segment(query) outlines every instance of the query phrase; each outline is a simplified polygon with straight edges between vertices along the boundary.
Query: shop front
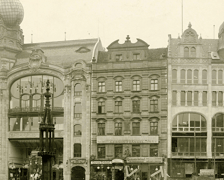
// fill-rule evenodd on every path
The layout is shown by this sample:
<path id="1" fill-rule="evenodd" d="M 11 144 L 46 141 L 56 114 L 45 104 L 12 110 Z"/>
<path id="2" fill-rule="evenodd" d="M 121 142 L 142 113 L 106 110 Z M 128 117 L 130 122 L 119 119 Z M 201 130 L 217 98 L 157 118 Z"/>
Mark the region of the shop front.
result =
<path id="1" fill-rule="evenodd" d="M 93 180 L 111 180 L 112 178 L 112 161 L 91 161 L 90 179 Z"/>
<path id="2" fill-rule="evenodd" d="M 165 174 L 167 173 L 164 173 L 166 167 L 164 165 L 164 161 L 162 157 L 127 157 L 126 160 L 124 174 L 124 176 L 128 179 L 142 180 L 159 179 L 157 180 L 164 179 Z"/>

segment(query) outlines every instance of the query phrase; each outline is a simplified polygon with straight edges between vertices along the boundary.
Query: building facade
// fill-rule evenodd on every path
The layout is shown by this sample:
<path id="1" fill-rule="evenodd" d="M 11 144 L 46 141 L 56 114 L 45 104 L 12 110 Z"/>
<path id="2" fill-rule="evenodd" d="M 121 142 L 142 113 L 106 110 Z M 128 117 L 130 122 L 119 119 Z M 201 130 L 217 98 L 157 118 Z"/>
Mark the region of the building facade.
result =
<path id="1" fill-rule="evenodd" d="M 77 176 L 85 179 L 89 179 L 90 171 L 90 163 L 89 159 L 90 153 L 90 119 L 91 61 L 93 57 L 97 57 L 99 50 L 103 51 L 100 39 L 90 39 L 54 42 L 24 44 L 22 31 L 19 26 L 23 19 L 24 12 L 21 3 L 16 0 L 1 0 L 0 3 L 0 105 L 0 163 L 0 179 L 31 179 L 41 174 L 41 159 L 37 155 L 39 144 L 39 124 L 42 120 L 45 101 L 44 94 L 46 91 L 46 81 L 50 80 L 51 101 L 50 102 L 52 115 L 55 126 L 55 140 L 54 147 L 57 155 L 53 163 L 53 175 L 54 179 L 75 179 Z"/>
<path id="2" fill-rule="evenodd" d="M 223 58 L 223 24 L 221 25 L 219 33 L 219 39 L 202 39 L 192 27 L 190 23 L 188 27 L 183 33 L 181 37 L 173 38 L 169 34 L 168 55 L 168 140 L 168 173 L 173 178 L 191 178 L 195 175 L 207 175 L 219 178 L 224 177 L 221 175 L 224 171 L 223 160 L 224 160 L 223 131 L 223 78 L 224 63 Z"/>
<path id="3" fill-rule="evenodd" d="M 162 177 L 165 167 L 164 161 L 167 148 L 167 78 L 166 60 L 167 48 L 153 49 L 148 49 L 149 45 L 141 39 L 137 39 L 135 43 L 131 42 L 128 35 L 126 41 L 121 45 L 117 39 L 108 46 L 107 51 L 100 51 L 97 59 L 93 61 L 92 68 L 92 83 L 91 106 L 91 170 L 90 175 L 92 179 L 108 179 L 119 180 L 132 177 L 148 180 L 152 177 Z"/>

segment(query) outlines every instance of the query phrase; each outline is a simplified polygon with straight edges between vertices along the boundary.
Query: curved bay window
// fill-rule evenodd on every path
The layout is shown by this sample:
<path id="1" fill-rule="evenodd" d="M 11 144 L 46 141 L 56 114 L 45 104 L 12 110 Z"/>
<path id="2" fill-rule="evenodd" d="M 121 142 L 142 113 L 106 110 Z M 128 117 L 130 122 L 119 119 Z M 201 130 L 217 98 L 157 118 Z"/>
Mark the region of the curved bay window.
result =
<path id="1" fill-rule="evenodd" d="M 53 122 L 54 120 L 56 130 L 62 130 L 63 126 L 63 92 L 64 86 L 62 81 L 58 78 L 52 76 L 40 75 L 30 76 L 21 78 L 17 80 L 11 85 L 10 92 L 10 104 L 9 111 L 8 115 L 10 119 L 9 131 L 33 131 L 31 130 L 38 131 L 39 129 L 39 124 L 43 115 L 45 100 L 44 94 L 46 91 L 46 82 L 49 78 L 50 84 L 50 93 L 52 93 L 52 97 L 50 98 L 51 110 L 52 108 Z"/>
<path id="2" fill-rule="evenodd" d="M 173 156 L 206 156 L 206 148 L 207 144 L 206 142 L 207 136 L 206 121 L 204 117 L 200 114 L 196 113 L 191 113 L 185 112 L 187 113 L 181 113 L 176 116 L 173 120 L 172 125 L 172 152 Z"/>

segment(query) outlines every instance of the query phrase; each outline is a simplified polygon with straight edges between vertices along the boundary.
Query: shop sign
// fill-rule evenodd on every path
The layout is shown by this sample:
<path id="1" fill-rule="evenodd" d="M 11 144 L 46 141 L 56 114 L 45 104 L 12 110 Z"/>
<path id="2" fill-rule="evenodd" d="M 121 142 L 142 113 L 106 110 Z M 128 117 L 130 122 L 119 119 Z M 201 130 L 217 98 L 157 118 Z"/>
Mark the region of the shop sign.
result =
<path id="1" fill-rule="evenodd" d="M 125 162 L 121 159 L 114 159 L 113 158 L 112 163 L 123 163 Z"/>
<path id="2" fill-rule="evenodd" d="M 214 176 L 214 169 L 200 169 L 200 176 Z"/>
<path id="3" fill-rule="evenodd" d="M 112 161 L 91 161 L 91 164 L 112 164 Z"/>
<path id="4" fill-rule="evenodd" d="M 144 144 L 155 143 L 159 143 L 159 136 L 130 136 L 132 137 L 128 136 L 98 136 L 97 139 L 97 143 L 109 144 L 113 143 L 113 144 L 115 143 L 128 144 L 126 143 L 131 144 L 129 143 L 133 144 L 136 143 L 140 144 L 138 143 Z"/>
<path id="5" fill-rule="evenodd" d="M 71 164 L 83 164 L 87 163 L 86 159 L 71 159 Z"/>
<path id="6" fill-rule="evenodd" d="M 163 163 L 163 158 L 161 157 L 127 157 L 126 159 L 127 163 Z"/>

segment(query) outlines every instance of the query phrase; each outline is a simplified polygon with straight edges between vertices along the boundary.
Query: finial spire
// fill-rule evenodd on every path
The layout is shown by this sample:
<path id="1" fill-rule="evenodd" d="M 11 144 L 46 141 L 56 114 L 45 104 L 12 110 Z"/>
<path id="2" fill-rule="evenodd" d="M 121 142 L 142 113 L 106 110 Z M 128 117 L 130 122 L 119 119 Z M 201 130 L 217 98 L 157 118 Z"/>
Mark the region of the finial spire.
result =
<path id="1" fill-rule="evenodd" d="M 126 40 L 126 42 L 130 42 L 130 38 L 129 35 L 127 35 Z"/>
<path id="2" fill-rule="evenodd" d="M 192 26 L 191 22 L 189 22 L 188 28 L 191 28 Z"/>

